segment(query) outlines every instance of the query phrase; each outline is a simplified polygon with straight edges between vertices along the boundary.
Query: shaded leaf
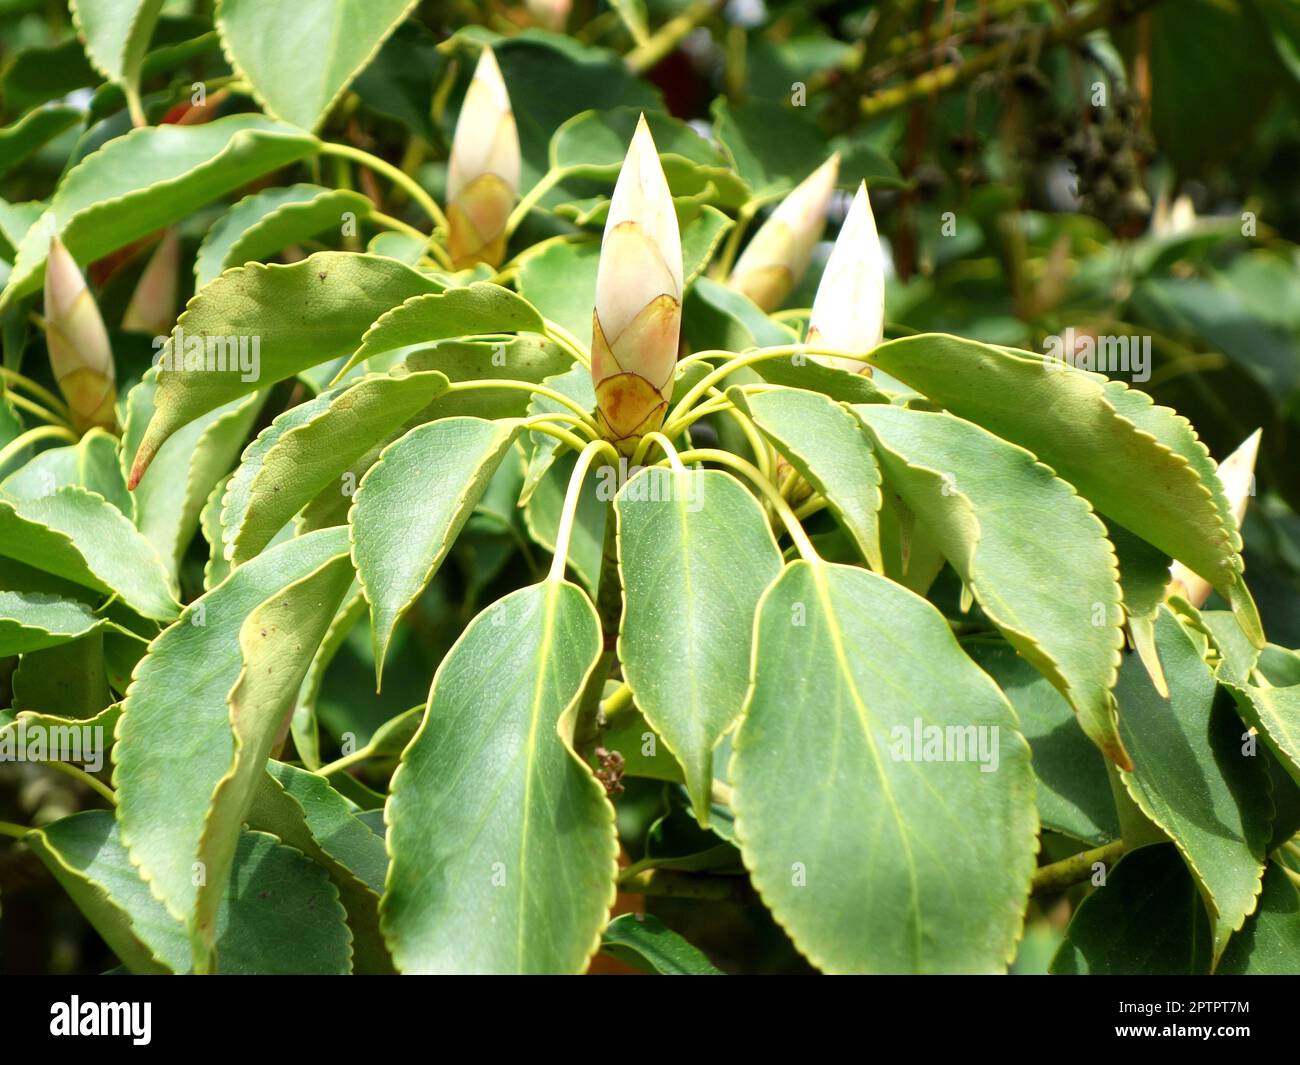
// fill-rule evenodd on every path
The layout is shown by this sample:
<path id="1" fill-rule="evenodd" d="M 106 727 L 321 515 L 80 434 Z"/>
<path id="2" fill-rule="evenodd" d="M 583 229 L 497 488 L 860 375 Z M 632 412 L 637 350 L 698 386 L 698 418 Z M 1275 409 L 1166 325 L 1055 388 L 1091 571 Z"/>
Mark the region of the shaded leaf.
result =
<path id="1" fill-rule="evenodd" d="M 602 940 L 603 952 L 646 971 L 662 975 L 723 975 L 704 954 L 652 915 L 628 913 L 615 918 L 605 929 Z"/>
<path id="2" fill-rule="evenodd" d="M 1209 972 L 1211 964 L 1211 931 L 1196 886 L 1172 845 L 1157 844 L 1129 852 L 1107 874 L 1105 883 L 1081 903 L 1070 922 L 1065 939 L 1051 963 L 1050 972 L 1059 974 L 1132 975 L 1201 975 Z"/>

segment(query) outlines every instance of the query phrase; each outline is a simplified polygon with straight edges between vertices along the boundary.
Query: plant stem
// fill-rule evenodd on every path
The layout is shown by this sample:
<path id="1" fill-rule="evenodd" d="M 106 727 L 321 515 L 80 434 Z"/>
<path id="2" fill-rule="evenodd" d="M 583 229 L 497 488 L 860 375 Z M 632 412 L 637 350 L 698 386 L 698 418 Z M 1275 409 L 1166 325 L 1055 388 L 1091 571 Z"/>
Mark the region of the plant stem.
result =
<path id="1" fill-rule="evenodd" d="M 670 54 L 688 36 L 720 6 L 720 0 L 699 0 L 694 4 L 661 26 L 647 41 L 631 50 L 625 57 L 625 63 L 631 72 L 638 75 L 646 73 Z"/>
<path id="2" fill-rule="evenodd" d="M 681 472 L 685 469 L 677 451 L 670 440 L 660 432 L 652 431 L 643 436 L 634 453 L 630 464 L 635 467 L 641 465 L 651 446 L 658 444 L 675 471 Z"/>
<path id="3" fill-rule="evenodd" d="M 584 367 L 590 367 L 590 356 L 575 336 L 563 326 L 549 319 L 543 319 L 547 337 L 555 342 Z"/>
<path id="4" fill-rule="evenodd" d="M 429 243 L 429 236 L 413 226 L 397 218 L 384 213 L 376 209 L 372 209 L 369 214 L 369 219 L 376 224 L 390 230 L 400 232 L 417 239 L 425 243 Z"/>
<path id="5" fill-rule="evenodd" d="M 725 351 L 711 350 L 694 353 L 679 363 L 679 369 L 682 364 L 727 355 L 727 361 L 713 370 L 693 386 L 668 415 L 663 432 L 670 437 L 679 436 L 682 426 L 677 423 L 691 407 L 728 375 L 746 366 L 769 359 L 797 355 L 827 355 L 844 358 L 858 358 L 851 353 L 799 344 L 792 344 L 757 349 L 740 355 Z"/>
<path id="6" fill-rule="evenodd" d="M 443 212 L 425 189 L 411 177 L 385 160 L 361 149 L 348 145 L 325 141 L 321 145 L 320 151 L 324 154 L 338 156 L 352 160 L 386 177 L 405 191 L 426 213 L 436 226 L 447 229 L 447 220 Z"/>
<path id="7" fill-rule="evenodd" d="M 685 873 L 659 869 L 649 869 L 634 874 L 619 882 L 619 890 L 625 893 L 713 901 L 752 904 L 758 901 L 756 893 L 746 878 L 739 876 L 722 876 Z"/>
<path id="8" fill-rule="evenodd" d="M 505 233 L 509 238 L 547 192 L 562 180 L 570 172 L 569 168 L 554 167 L 547 171 L 520 200 L 507 219 Z"/>
<path id="9" fill-rule="evenodd" d="M 134 86 L 127 84 L 124 88 L 124 94 L 130 119 L 133 127 L 137 128 L 146 127 L 148 123 L 138 91 Z"/>
<path id="10" fill-rule="evenodd" d="M 116 806 L 117 798 L 113 790 L 88 772 L 73 764 L 57 760 L 51 760 L 44 764 L 78 781 L 94 791 L 103 798 L 112 806 Z"/>
<path id="11" fill-rule="evenodd" d="M 1000 68 L 1020 55 L 1067 43 L 1100 28 L 1126 21 L 1152 6 L 1160 0 L 1100 0 L 1095 6 L 1083 12 L 1071 12 L 1060 20 L 1049 24 L 1038 24 L 1016 39 L 982 50 L 963 62 L 929 70 L 901 85 L 882 90 L 862 99 L 859 106 L 861 116 L 868 119 L 904 106 L 915 100 L 964 84 L 982 74 Z"/>
<path id="12" fill-rule="evenodd" d="M 760 491 L 782 520 L 801 557 L 807 561 L 816 564 L 822 561 L 790 506 L 770 480 L 756 467 L 742 458 L 729 452 L 716 449 L 694 449 L 681 453 L 682 462 L 708 461 L 729 467 L 745 475 Z"/>
<path id="13" fill-rule="evenodd" d="M 1055 893 L 1088 879 L 1092 874 L 1094 864 L 1099 862 L 1109 866 L 1125 853 L 1126 845 L 1122 839 L 1078 854 L 1036 869 L 1031 882 L 1031 895 L 1037 895 Z"/>
<path id="14" fill-rule="evenodd" d="M 5 821 L 0 821 L 0 835 L 7 836 L 15 839 L 22 840 L 30 830 L 28 827 Z"/>
<path id="15" fill-rule="evenodd" d="M 625 681 L 601 703 L 601 710 L 605 717 L 607 723 L 614 718 L 630 709 L 634 705 L 632 689 L 629 684 Z"/>
<path id="16" fill-rule="evenodd" d="M 5 393 L 10 402 L 20 409 L 27 411 L 48 424 L 57 425 L 66 425 L 66 419 L 51 411 L 30 399 L 13 391 Z"/>
<path id="17" fill-rule="evenodd" d="M 721 254 L 709 274 L 716 280 L 724 280 L 729 273 L 737 256 L 744 233 L 749 223 L 762 205 L 763 200 L 755 199 L 745 203 L 739 210 Z"/>
<path id="18" fill-rule="evenodd" d="M 563 581 L 572 532 L 580 499 L 582 483 L 592 462 L 601 451 L 609 451 L 611 455 L 617 457 L 611 444 L 602 439 L 591 441 L 582 448 L 570 478 L 556 535 L 554 554 L 548 580 Z"/>
<path id="19" fill-rule="evenodd" d="M 603 723 L 601 712 L 601 699 L 606 681 L 616 658 L 617 643 L 622 611 L 622 591 L 617 554 L 617 526 L 613 500 L 607 502 L 600 577 L 598 581 L 596 607 L 602 633 L 603 649 L 582 696 L 575 723 L 574 746 L 581 756 L 598 739 Z"/>
<path id="20" fill-rule="evenodd" d="M 371 752 L 369 744 L 347 755 L 341 757 L 313 771 L 315 775 L 326 777 L 353 767 L 362 763 L 369 759 Z"/>
<path id="21" fill-rule="evenodd" d="M 28 430 L 20 435 L 0 449 L 0 467 L 28 446 L 42 439 L 61 439 L 73 444 L 78 443 L 78 436 L 66 427 L 59 425 L 45 425 Z"/>
<path id="22" fill-rule="evenodd" d="M 571 411 L 579 417 L 582 423 L 598 433 L 599 428 L 580 404 L 555 390 L 537 383 L 504 379 L 486 379 L 485 380 L 458 382 L 451 385 L 448 391 L 452 393 L 483 389 L 500 388 L 528 391 L 535 394 L 546 396 Z"/>
<path id="23" fill-rule="evenodd" d="M 10 391 L 15 387 L 19 387 L 30 393 L 45 404 L 49 409 L 61 415 L 65 420 L 70 417 L 70 411 L 65 402 L 49 390 L 22 374 L 6 367 L 0 367 L 0 376 L 10 387 Z"/>

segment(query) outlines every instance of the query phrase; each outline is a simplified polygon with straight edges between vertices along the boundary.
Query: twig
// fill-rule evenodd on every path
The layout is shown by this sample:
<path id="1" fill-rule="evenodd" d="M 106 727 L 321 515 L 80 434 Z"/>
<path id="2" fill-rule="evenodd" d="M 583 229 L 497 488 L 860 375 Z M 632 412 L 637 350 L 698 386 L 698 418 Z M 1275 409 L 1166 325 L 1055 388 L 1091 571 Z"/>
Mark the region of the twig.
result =
<path id="1" fill-rule="evenodd" d="M 1122 839 L 1039 868 L 1033 873 L 1031 895 L 1051 894 L 1062 891 L 1089 878 L 1092 874 L 1094 864 L 1099 862 L 1108 865 L 1120 858 L 1125 853 L 1125 844 Z"/>
<path id="2" fill-rule="evenodd" d="M 1095 6 L 1083 12 L 1069 14 L 1056 23 L 1038 25 L 1015 39 L 985 50 L 958 64 L 951 64 L 924 73 L 901 85 L 882 90 L 862 99 L 858 108 L 863 118 L 871 118 L 904 106 L 913 100 L 955 87 L 1008 63 L 1021 54 L 1067 43 L 1100 28 L 1129 20 L 1153 6 L 1161 0 L 1100 0 Z"/>

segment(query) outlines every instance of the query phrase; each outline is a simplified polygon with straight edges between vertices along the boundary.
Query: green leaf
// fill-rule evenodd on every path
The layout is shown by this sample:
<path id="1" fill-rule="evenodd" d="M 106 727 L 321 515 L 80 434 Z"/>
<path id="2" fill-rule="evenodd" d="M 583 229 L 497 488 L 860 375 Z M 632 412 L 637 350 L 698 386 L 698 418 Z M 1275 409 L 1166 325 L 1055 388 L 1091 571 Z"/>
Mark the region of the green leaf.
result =
<path id="1" fill-rule="evenodd" d="M 354 971 L 362 974 L 395 972 L 379 931 L 378 906 L 388 863 L 383 837 L 373 832 L 355 816 L 356 807 L 315 774 L 272 760 L 256 791 L 247 817 L 251 827 L 271 832 L 287 844 L 299 850 L 329 873 L 348 915 L 348 922 L 353 934 Z"/>
<path id="2" fill-rule="evenodd" d="M 13 501 L 0 499 L 0 554 L 97 591 L 120 597 L 127 605 L 145 617 L 160 620 L 172 619 L 179 609 L 170 591 L 168 575 L 156 550 L 118 509 L 97 494 L 79 487 L 66 486 L 41 498 Z"/>
<path id="3" fill-rule="evenodd" d="M 744 704 L 755 610 L 765 589 L 781 570 L 781 557 L 764 512 L 747 488 L 726 472 L 651 468 L 634 475 L 615 496 L 620 574 L 625 596 L 617 653 L 638 707 L 682 766 L 699 823 L 707 827 L 714 770 L 713 749 L 740 714 Z"/>
<path id="4" fill-rule="evenodd" d="M 162 367 L 157 374 L 156 409 L 136 453 L 131 476 L 137 482 L 165 440 L 190 421 L 245 394 L 291 376 L 314 365 L 354 352 L 369 325 L 387 310 L 411 296 L 437 290 L 438 283 L 397 261 L 358 253 L 321 252 L 293 265 L 252 265 L 230 270 L 197 293 L 180 317 L 172 337 L 161 353 Z M 217 364 L 215 369 L 186 369 L 187 359 L 197 353 L 195 341 L 205 337 L 228 341 L 206 359 Z M 229 345 L 247 340 L 243 369 Z M 257 340 L 257 364 L 252 366 L 253 338 Z M 174 346 L 183 337 L 183 352 Z"/>
<path id="5" fill-rule="evenodd" d="M 228 499 L 223 514 L 228 558 L 237 566 L 258 554 L 298 510 L 332 485 L 339 487 L 340 476 L 355 462 L 384 441 L 449 386 L 446 377 L 436 371 L 409 373 L 399 370 L 392 373 L 368 376 L 336 394 L 331 393 L 327 405 L 313 400 L 309 417 L 300 421 L 297 416 L 277 418 L 273 428 L 260 435 L 254 461 L 243 463 L 236 475 L 238 486 Z M 272 442 L 268 449 L 261 446 L 268 436 Z"/>
<path id="6" fill-rule="evenodd" d="M 41 286 L 51 235 L 59 235 L 77 262 L 84 265 L 180 219 L 202 206 L 267 173 L 315 153 L 318 141 L 302 132 L 255 115 L 240 114 L 197 125 L 168 125 L 140 128 L 113 139 L 84 158 L 63 177 L 47 211 L 23 238 L 8 286 L 0 297 L 0 311 Z"/>
<path id="7" fill-rule="evenodd" d="M 518 501 L 527 504 L 542 477 L 552 465 L 559 443 L 556 438 L 545 433 L 530 431 L 532 449 L 525 478 Z M 573 400 L 590 412 L 594 410 L 597 402 L 589 368 L 575 363 L 568 371 L 546 379 L 543 383 L 553 390 Z M 547 396 L 539 394 L 531 397 L 528 409 L 528 415 L 568 412 L 568 408 Z"/>
<path id="8" fill-rule="evenodd" d="M 9 56 L 0 77 L 0 91 L 7 109 L 14 111 L 28 110 L 51 101 L 56 101 L 77 89 L 97 85 L 101 78 L 88 61 L 81 43 L 73 35 L 55 44 L 22 48 Z"/>
<path id="9" fill-rule="evenodd" d="M 995 626 L 1071 703 L 1087 736 L 1118 765 L 1130 764 L 1116 730 L 1113 688 L 1122 645 L 1120 592 L 1114 554 L 1101 523 L 1084 500 L 1029 453 L 972 424 L 948 415 L 877 404 L 853 407 L 873 439 L 888 482 L 921 521 Z"/>
<path id="10" fill-rule="evenodd" d="M 579 338 L 591 336 L 596 278 L 600 249 L 599 242 L 581 243 L 542 243 L 520 256 L 518 286 L 521 294 L 547 318 L 561 325 Z"/>
<path id="11" fill-rule="evenodd" d="M 165 0 L 70 0 L 71 13 L 91 63 L 109 80 L 122 83 L 129 97 L 137 96 L 142 64 Z"/>
<path id="12" fill-rule="evenodd" d="M 825 138 L 813 121 L 777 103 L 765 100 L 752 100 L 740 105 L 732 105 L 720 96 L 712 106 L 715 134 L 740 176 L 751 187 L 756 198 L 766 200 L 776 198 L 807 177 L 828 155 Z"/>
<path id="13" fill-rule="evenodd" d="M 174 588 L 178 580 L 180 563 L 200 521 L 202 509 L 217 482 L 231 469 L 266 399 L 265 391 L 233 400 L 198 417 L 167 439 L 132 493 L 136 525 L 157 550 L 166 565 Z M 151 369 L 128 395 L 121 459 L 123 466 L 137 450 L 155 410 L 156 376 Z"/>
<path id="14" fill-rule="evenodd" d="M 1134 646 L 1158 691 L 1165 696 L 1168 691 L 1155 643 L 1154 624 L 1169 585 L 1171 558 L 1124 528 L 1108 522 L 1108 536 L 1115 549 L 1119 564 L 1121 593 L 1128 627 Z"/>
<path id="15" fill-rule="evenodd" d="M 1256 912 L 1248 918 L 1241 931 L 1232 937 L 1215 971 L 1219 975 L 1293 975 L 1300 966 L 1300 893 L 1282 865 L 1270 861 L 1263 878 L 1263 886 Z"/>
<path id="16" fill-rule="evenodd" d="M 467 336 L 525 331 L 544 333 L 544 322 L 535 309 L 524 299 L 507 289 L 487 282 L 477 282 L 468 286 L 415 297 L 385 313 L 367 330 L 360 347 L 346 365 L 340 375 L 359 363 L 387 352 L 416 345 L 429 345 L 439 340 Z"/>
<path id="17" fill-rule="evenodd" d="M 888 403 L 891 399 L 865 374 L 850 372 L 823 364 L 806 356 L 793 356 L 766 358 L 747 367 L 769 384 L 819 393 L 842 403 Z"/>
<path id="18" fill-rule="evenodd" d="M 93 717 L 112 703 L 114 697 L 108 686 L 104 649 L 104 632 L 95 631 L 74 640 L 24 654 L 12 677 L 13 709 L 57 714 L 84 720 Z"/>
<path id="19" fill-rule="evenodd" d="M 683 307 L 683 330 L 695 350 L 715 349 L 732 352 L 740 352 L 759 346 L 778 346 L 792 344 L 798 339 L 793 330 L 769 317 L 743 294 L 707 277 L 699 277 L 687 292 Z M 878 395 L 878 390 L 868 383 L 872 396 Z M 756 372 L 762 366 L 761 362 L 754 365 Z"/>
<path id="20" fill-rule="evenodd" d="M 87 634 L 106 623 L 82 603 L 49 595 L 0 590 L 0 658 L 54 646 Z"/>
<path id="21" fill-rule="evenodd" d="M 1038 812 L 1041 826 L 1095 846 L 1120 838 L 1120 827 L 1104 758 L 1083 733 L 1067 700 L 1028 662 L 1019 656 L 1009 644 L 973 640 L 963 643 L 963 649 L 998 684 L 1015 709 L 1032 751 Z"/>
<path id="22" fill-rule="evenodd" d="M 962 654 L 945 619 L 929 603 L 884 578 L 853 567 L 796 561 L 767 589 L 758 612 L 751 693 L 733 749 L 731 768 L 736 833 L 754 886 L 808 960 L 827 972 L 935 972 L 1002 971 L 1014 955 L 1034 861 L 1037 828 L 1029 747 L 1018 733 L 1014 713 L 995 685 Z M 946 737 L 953 759 L 932 762 L 926 756 L 943 755 Z"/>
<path id="23" fill-rule="evenodd" d="M 521 189 L 528 190 L 548 169 L 548 147 L 553 134 L 567 119 L 590 108 L 596 100 L 604 110 L 624 106 L 650 111 L 663 110 L 656 91 L 629 71 L 621 56 L 605 49 L 589 46 L 569 37 L 525 29 L 522 33 L 494 42 L 493 49 L 507 87 L 518 130 L 522 156 Z"/>
<path id="24" fill-rule="evenodd" d="M 330 666 L 353 630 L 365 614 L 367 606 L 359 584 L 355 580 L 313 657 L 300 689 L 290 722 L 290 730 L 296 754 L 306 768 L 315 770 L 321 766 L 318 710 L 324 681 Z"/>
<path id="25" fill-rule="evenodd" d="M 444 340 L 410 352 L 402 363 L 410 370 L 439 370 L 453 383 L 505 380 L 539 383 L 576 366 L 572 357 L 552 342 L 535 333 L 473 340 Z M 514 388 L 475 388 L 459 391 L 452 391 L 435 400 L 421 416 L 422 421 L 455 416 L 481 417 L 492 420 L 522 416 L 529 411 L 533 394 Z"/>
<path id="26" fill-rule="evenodd" d="M 1065 938 L 1049 969 L 1054 974 L 1135 975 L 1204 975 L 1211 970 L 1211 938 L 1209 925 L 1195 885 L 1173 847 L 1159 844 L 1140 848 L 1123 856 L 1107 874 L 1105 883 L 1080 903 L 1069 925 Z"/>
<path id="27" fill-rule="evenodd" d="M 605 929 L 602 940 L 602 952 L 649 972 L 664 975 L 723 975 L 704 954 L 666 926 L 654 915 L 628 913 L 615 918 Z"/>
<path id="28" fill-rule="evenodd" d="M 198 850 L 198 864 L 204 869 L 206 880 L 199 886 L 193 923 L 197 955 L 206 959 L 204 969 L 211 967 L 215 938 L 217 907 L 232 863 L 240 828 L 249 811 L 281 727 L 285 729 L 310 662 L 354 577 L 349 558 L 334 556 L 312 572 L 275 593 L 250 613 L 239 630 L 238 645 L 244 665 L 227 698 L 234 746 L 232 763 L 212 794 Z"/>
<path id="29" fill-rule="evenodd" d="M 748 395 L 735 388 L 727 394 L 752 416 L 757 426 L 806 481 L 824 497 L 873 570 L 883 573 L 878 512 L 882 506 L 881 473 L 871 446 L 854 416 L 830 399 L 814 392 L 780 388 Z"/>
<path id="30" fill-rule="evenodd" d="M 1287 773 L 1300 785 L 1300 685 L 1281 687 L 1260 687 L 1245 681 L 1225 661 L 1216 673 L 1217 679 L 1232 695 L 1244 720 L 1260 733 Z"/>
<path id="31" fill-rule="evenodd" d="M 515 426 L 467 418 L 451 418 L 419 426 L 385 449 L 359 485 L 350 516 L 357 574 L 370 605 L 376 673 L 379 678 L 396 623 L 409 610 L 433 576 L 482 495 L 515 436 Z"/>
<path id="32" fill-rule="evenodd" d="M 217 915 L 217 940 L 224 974 L 290 973 L 343 974 L 350 971 L 350 938 L 338 898 L 323 869 L 263 832 L 240 833 L 231 882 Z M 31 833 L 25 838 L 119 959 L 134 973 L 187 973 L 191 971 L 189 943 L 184 929 L 153 896 L 130 861 L 111 812 L 95 810 L 74 814 Z"/>
<path id="33" fill-rule="evenodd" d="M 310 184 L 268 188 L 246 197 L 234 205 L 209 229 L 200 246 L 194 263 L 195 289 L 200 289 L 228 268 L 263 259 L 290 245 L 332 228 L 342 228 L 345 213 L 351 213 L 358 219 L 366 217 L 374 207 L 365 195 L 346 189 L 330 189 Z"/>
<path id="34" fill-rule="evenodd" d="M 394 779 L 386 814 L 391 865 L 381 911 L 382 928 L 398 967 L 403 972 L 553 973 L 582 971 L 597 948 L 613 897 L 617 850 L 612 807 L 590 770 L 571 750 L 572 720 L 561 718 L 576 702 L 602 650 L 599 626 L 592 604 L 578 588 L 563 581 L 548 581 L 513 592 L 484 611 L 470 624 L 437 670 L 422 728 L 406 751 Z"/>
<path id="35" fill-rule="evenodd" d="M 1194 638 L 1168 609 L 1163 609 L 1156 623 L 1157 644 L 1169 686 L 1169 698 L 1160 697 L 1137 659 L 1131 658 L 1122 667 L 1118 689 L 1121 735 L 1133 758 L 1135 770 L 1120 777 L 1141 812 L 1173 840 L 1187 863 L 1204 898 L 1213 928 L 1213 958 L 1218 959 L 1231 935 L 1255 908 L 1273 813 L 1266 767 L 1245 753 L 1244 727 L 1229 707 L 1215 700 L 1216 683 Z"/>
<path id="36" fill-rule="evenodd" d="M 330 561 L 347 555 L 347 530 L 337 529 L 308 534 L 273 548 L 233 572 L 227 580 L 187 607 L 179 620 L 154 641 L 138 668 L 125 703 L 114 754 L 119 823 L 132 861 L 176 920 L 192 922 L 199 891 L 194 870 L 213 793 L 234 763 L 235 745 L 229 698 L 245 667 L 240 642 L 241 627 L 257 607 Z M 304 649 L 297 657 L 308 658 L 312 649 Z"/>
<path id="37" fill-rule="evenodd" d="M 208 547 L 208 557 L 204 567 L 203 580 L 203 591 L 209 591 L 228 576 L 231 568 L 224 556 L 223 530 L 221 520 L 222 502 L 233 474 L 222 478 L 212 490 L 200 514 L 200 528 Z"/>
<path id="38" fill-rule="evenodd" d="M 648 33 L 648 16 L 646 6 L 646 0 L 610 0 L 610 5 L 617 13 L 636 43 L 640 44 L 646 40 Z"/>
<path id="39" fill-rule="evenodd" d="M 727 158 L 685 122 L 653 110 L 645 115 L 654 140 L 671 194 L 675 197 L 703 197 L 727 207 L 739 207 L 750 198 L 750 188 L 729 168 Z M 584 111 L 565 122 L 556 132 L 550 143 L 550 165 L 585 181 L 599 181 L 613 186 L 642 113 L 638 106 Z"/>
<path id="40" fill-rule="evenodd" d="M 76 107 L 54 105 L 30 111 L 10 125 L 0 129 L 0 177 L 17 166 L 62 132 L 81 122 L 85 113 Z"/>
<path id="41" fill-rule="evenodd" d="M 300 0 L 287 4 L 270 4 L 254 0 L 221 0 L 216 22 L 231 65 L 249 81 L 266 113 L 308 130 L 317 130 L 353 79 L 371 60 L 414 5 L 413 0 Z"/>
<path id="42" fill-rule="evenodd" d="M 1150 15 L 1146 53 L 1151 72 L 1150 125 L 1161 147 L 1182 173 L 1199 174 L 1214 162 L 1230 160 L 1250 145 L 1253 132 L 1269 109 L 1278 75 L 1262 76 L 1262 65 L 1270 62 L 1269 43 L 1236 4 L 1213 0 L 1187 0 L 1176 10 L 1153 10 Z"/>
<path id="43" fill-rule="evenodd" d="M 1241 624 L 1257 645 L 1262 643 L 1257 614 L 1241 579 L 1240 538 L 1212 460 L 1186 420 L 1125 384 L 1057 362 L 944 335 L 922 335 L 886 343 L 872 351 L 869 361 L 953 412 L 1028 450 L 1077 488 L 1099 511 L 1204 577 L 1231 602 Z"/>
<path id="44" fill-rule="evenodd" d="M 41 451 L 0 482 L 0 495 L 14 501 L 39 499 L 66 485 L 81 487 L 101 496 L 129 517 L 136 511 L 133 500 L 127 490 L 119 465 L 118 442 L 113 435 L 97 427 L 87 432 L 76 445 L 50 448 Z"/>

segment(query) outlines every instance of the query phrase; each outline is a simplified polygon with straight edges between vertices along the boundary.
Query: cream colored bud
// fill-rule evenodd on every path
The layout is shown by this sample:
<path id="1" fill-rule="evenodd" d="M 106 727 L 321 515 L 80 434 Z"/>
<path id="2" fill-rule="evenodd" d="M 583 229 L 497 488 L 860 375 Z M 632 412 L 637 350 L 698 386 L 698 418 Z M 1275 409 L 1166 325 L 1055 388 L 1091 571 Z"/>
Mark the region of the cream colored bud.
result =
<path id="1" fill-rule="evenodd" d="M 1218 466 L 1218 473 L 1236 525 L 1240 529 L 1250 497 L 1254 495 L 1255 478 L 1254 473 L 1262 431 L 1258 429 L 1247 438 Z M 1166 596 L 1179 595 L 1199 609 L 1209 597 L 1212 587 L 1206 580 L 1176 560 L 1170 567 L 1171 579 Z"/>
<path id="2" fill-rule="evenodd" d="M 115 408 L 116 392 L 115 371 L 109 339 L 100 312 L 77 264 L 56 235 L 51 240 L 45 275 L 44 302 L 47 344 L 53 374 L 68 404 L 75 429 L 81 433 L 94 426 L 112 429 L 116 426 Z"/>
<path id="3" fill-rule="evenodd" d="M 447 205 L 449 253 L 457 269 L 483 262 L 496 267 L 504 258 L 507 237 L 506 224 L 518 197 L 521 161 L 517 128 L 504 80 L 491 48 L 483 49 L 462 105 L 453 140 L 448 172 Z"/>
<path id="4" fill-rule="evenodd" d="M 176 319 L 181 245 L 178 228 L 170 226 L 152 253 L 140 278 L 121 323 L 122 330 L 157 336 L 170 332 Z"/>
<path id="5" fill-rule="evenodd" d="M 557 32 L 563 31 L 572 8 L 572 0 L 526 0 L 526 7 L 536 23 L 546 29 Z"/>
<path id="6" fill-rule="evenodd" d="M 808 345 L 865 354 L 878 346 L 883 339 L 885 290 L 884 259 L 874 218 L 864 182 L 859 187 L 825 268 L 815 296 L 807 334 Z M 853 372 L 869 369 L 864 361 L 827 356 L 812 356 L 827 364 Z"/>
<path id="7" fill-rule="evenodd" d="M 828 205 L 838 177 L 840 158 L 837 152 L 798 185 L 777 207 L 749 242 L 734 266 L 728 284 L 746 295 L 765 311 L 776 310 L 803 277 L 811 260 L 813 251 L 824 230 Z"/>
<path id="8" fill-rule="evenodd" d="M 650 131 L 643 115 L 630 144 L 611 199 L 598 268 L 593 321 L 592 374 L 598 401 L 598 418 L 607 438 L 629 453 L 643 434 L 660 428 L 670 396 L 679 342 L 683 277 L 680 236 L 675 209 Z"/>

